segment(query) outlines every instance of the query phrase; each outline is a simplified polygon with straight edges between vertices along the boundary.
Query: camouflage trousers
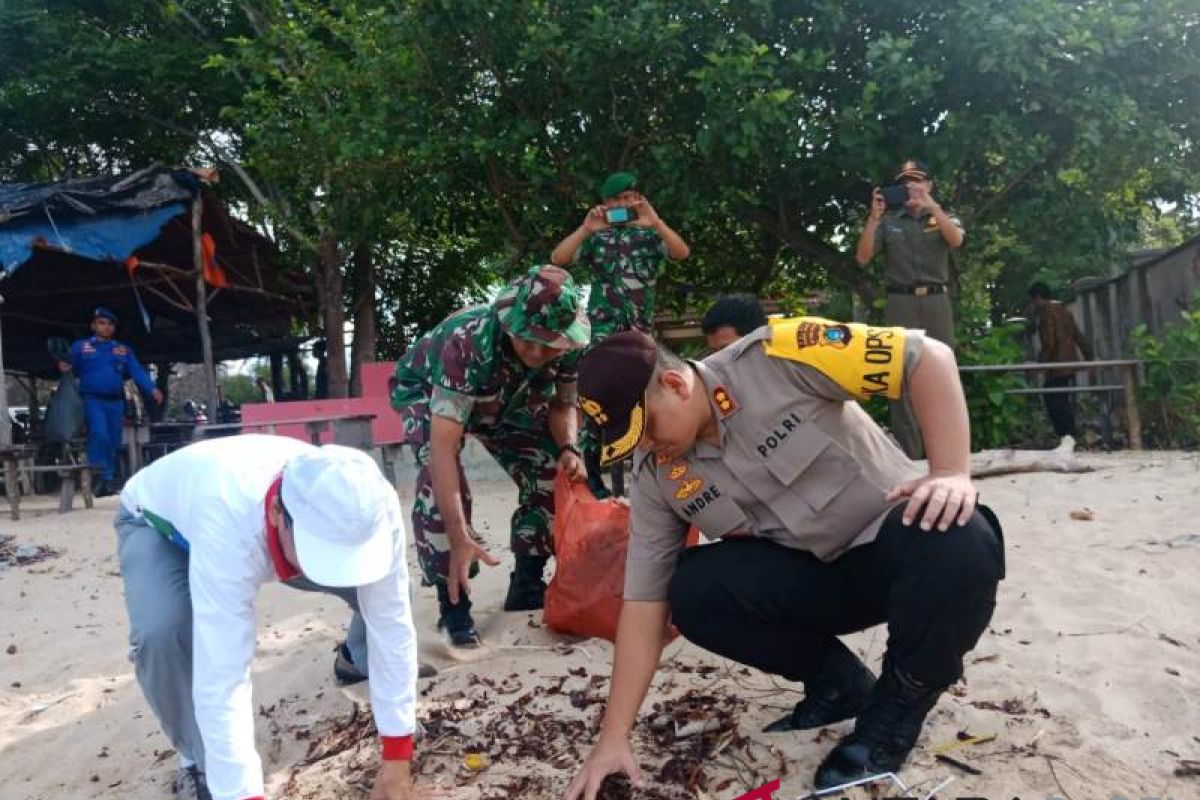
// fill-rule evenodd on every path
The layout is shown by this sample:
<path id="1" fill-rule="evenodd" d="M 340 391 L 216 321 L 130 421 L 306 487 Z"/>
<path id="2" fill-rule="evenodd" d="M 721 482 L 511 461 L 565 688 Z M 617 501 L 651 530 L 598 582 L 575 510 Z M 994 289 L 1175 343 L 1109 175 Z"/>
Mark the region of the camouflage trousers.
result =
<path id="1" fill-rule="evenodd" d="M 544 408 L 541 413 L 523 414 L 517 425 L 500 427 L 485 434 L 472 433 L 512 479 L 518 488 L 518 505 L 511 517 L 510 548 L 515 555 L 551 556 L 553 552 L 551 527 L 554 509 L 553 486 L 557 470 L 557 448 L 549 431 L 548 416 Z M 428 407 L 422 404 L 403 408 L 401 413 L 406 439 L 413 449 L 419 470 L 416 482 L 412 521 L 413 539 L 425 580 L 431 584 L 446 583 L 449 572 L 449 543 L 444 520 L 435 500 L 431 471 L 430 419 Z M 472 501 L 470 488 L 459 459 L 458 467 L 464 515 L 469 524 L 472 518 Z M 473 578 L 479 569 L 475 565 L 470 573 Z"/>

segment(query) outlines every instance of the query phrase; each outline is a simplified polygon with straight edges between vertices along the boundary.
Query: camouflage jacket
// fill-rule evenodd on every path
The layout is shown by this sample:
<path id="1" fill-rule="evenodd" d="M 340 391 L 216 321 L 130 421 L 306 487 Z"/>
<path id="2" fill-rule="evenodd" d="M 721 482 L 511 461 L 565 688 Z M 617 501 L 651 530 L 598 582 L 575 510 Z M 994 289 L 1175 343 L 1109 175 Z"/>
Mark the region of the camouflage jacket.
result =
<path id="1" fill-rule="evenodd" d="M 540 370 L 527 368 L 515 354 L 493 306 L 482 305 L 467 308 L 454 313 L 419 339 L 397 363 L 391 400 L 394 408 L 402 414 L 416 406 L 426 405 L 429 414 L 451 419 L 464 425 L 468 432 L 485 435 L 501 427 L 530 427 L 539 411 L 554 398 L 570 403 L 575 402 L 576 363 L 579 351 L 570 352 Z"/>
<path id="2" fill-rule="evenodd" d="M 667 246 L 657 232 L 651 229 L 630 226 L 606 228 L 590 235 L 575 254 L 575 260 L 589 269 L 590 292 L 588 304 L 588 315 L 592 328 L 592 343 L 597 342 L 616 332 L 633 329 L 652 334 L 657 279 L 667 256 Z"/>

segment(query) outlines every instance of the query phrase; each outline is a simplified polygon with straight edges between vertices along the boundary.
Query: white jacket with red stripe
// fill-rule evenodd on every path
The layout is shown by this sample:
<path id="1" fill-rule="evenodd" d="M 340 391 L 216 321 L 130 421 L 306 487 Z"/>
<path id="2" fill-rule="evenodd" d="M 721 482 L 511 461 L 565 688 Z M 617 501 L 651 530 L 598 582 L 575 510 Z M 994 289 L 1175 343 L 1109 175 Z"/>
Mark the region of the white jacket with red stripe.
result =
<path id="1" fill-rule="evenodd" d="M 204 441 L 185 447 L 149 465 L 131 478 L 121 494 L 121 503 L 129 512 L 142 517 L 189 552 L 189 584 L 193 613 L 193 701 L 205 749 L 204 768 L 214 800 L 242 800 L 265 795 L 261 761 L 255 747 L 251 675 L 256 636 L 254 603 L 259 587 L 279 578 L 268 548 L 264 501 L 267 491 L 288 460 L 313 446 L 297 440 L 278 436 L 246 435 Z M 392 570 L 378 582 L 358 588 L 358 599 L 367 629 L 371 700 L 377 728 L 384 741 L 385 756 L 410 753 L 414 729 L 417 667 L 416 641 L 409 602 L 404 526 L 398 497 L 392 496 L 390 512 L 396 522 Z"/>

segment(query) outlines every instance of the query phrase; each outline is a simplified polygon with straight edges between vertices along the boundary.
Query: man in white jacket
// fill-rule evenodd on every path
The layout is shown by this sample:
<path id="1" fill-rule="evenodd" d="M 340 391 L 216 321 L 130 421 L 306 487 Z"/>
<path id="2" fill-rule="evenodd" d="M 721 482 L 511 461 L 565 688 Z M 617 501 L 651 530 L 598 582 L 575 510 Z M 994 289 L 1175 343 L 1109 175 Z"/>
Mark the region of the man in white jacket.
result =
<path id="1" fill-rule="evenodd" d="M 367 630 L 371 699 L 383 755 L 370 800 L 409 800 L 413 795 L 410 767 L 417 675 L 416 644 L 409 600 L 403 524 L 398 496 L 366 453 L 332 444 L 318 448 L 290 438 L 250 435 L 199 442 L 162 458 L 135 475 L 121 493 L 121 508 L 115 523 L 130 626 L 131 656 L 143 694 L 181 758 L 185 781 L 200 800 L 264 800 L 262 764 L 255 748 L 251 674 L 255 645 L 255 596 L 264 582 L 302 577 L 328 588 L 354 587 Z"/>

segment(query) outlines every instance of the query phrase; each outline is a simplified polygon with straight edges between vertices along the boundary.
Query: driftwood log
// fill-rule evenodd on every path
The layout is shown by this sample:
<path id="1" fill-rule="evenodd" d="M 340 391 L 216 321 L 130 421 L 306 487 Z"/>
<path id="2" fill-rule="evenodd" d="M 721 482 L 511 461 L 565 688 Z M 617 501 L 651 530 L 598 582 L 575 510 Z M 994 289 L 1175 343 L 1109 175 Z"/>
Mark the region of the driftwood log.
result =
<path id="1" fill-rule="evenodd" d="M 971 476 L 976 479 L 1011 474 L 1037 472 L 1080 473 L 1092 472 L 1094 468 L 1078 461 L 1074 453 L 1075 441 L 1071 436 L 1065 436 L 1058 447 L 1052 450 L 990 450 L 972 454 L 971 465 Z"/>

